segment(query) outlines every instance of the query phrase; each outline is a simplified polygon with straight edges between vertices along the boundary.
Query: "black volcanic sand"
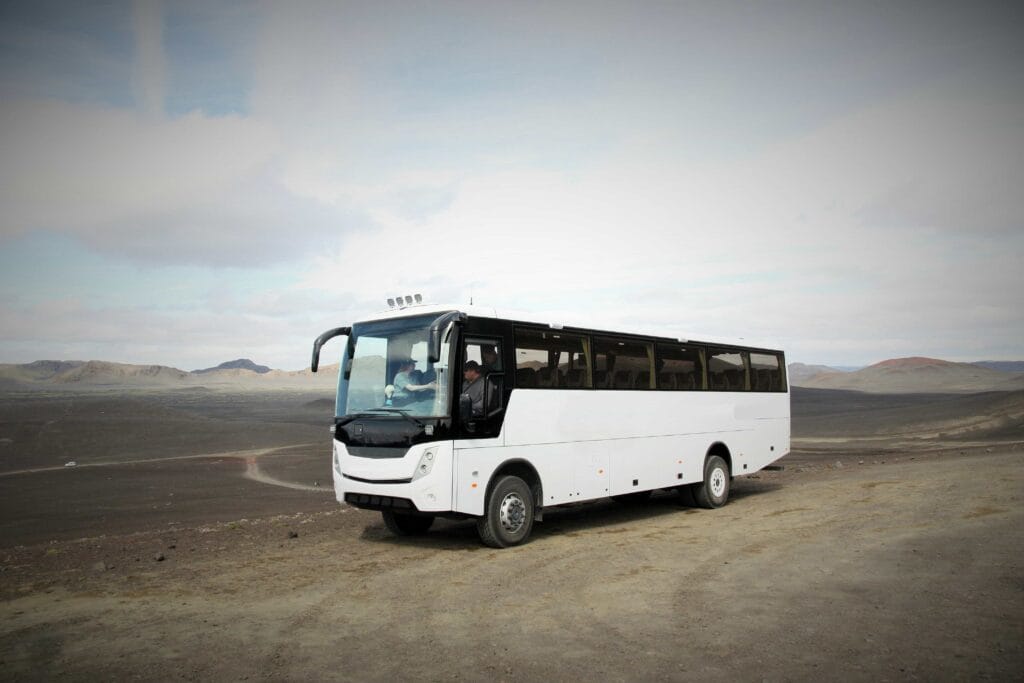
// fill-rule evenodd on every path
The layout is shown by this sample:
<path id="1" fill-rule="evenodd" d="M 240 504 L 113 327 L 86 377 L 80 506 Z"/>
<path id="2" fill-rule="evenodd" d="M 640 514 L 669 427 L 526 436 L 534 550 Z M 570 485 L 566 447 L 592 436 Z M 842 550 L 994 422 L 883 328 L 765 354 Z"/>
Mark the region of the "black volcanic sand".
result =
<path id="1" fill-rule="evenodd" d="M 853 391 L 817 389 L 794 387 L 791 394 L 792 434 L 793 439 L 868 437 L 930 437 L 956 441 L 993 440 L 1024 441 L 1024 391 L 965 394 L 871 394 Z"/>
<path id="2" fill-rule="evenodd" d="M 3 520 L 0 547 L 64 540 L 202 525 L 251 517 L 332 510 L 337 506 L 329 486 L 322 492 L 311 492 L 264 484 L 241 477 L 246 467 L 246 460 L 233 458 L 198 458 L 194 459 L 150 462 L 0 476 L 0 514 Z"/>
<path id="3" fill-rule="evenodd" d="M 328 429 L 333 418 L 333 401 L 320 395 L 284 392 L 238 393 L 168 391 L 114 395 L 0 395 L 0 547 L 167 528 L 176 525 L 194 525 L 249 517 L 334 509 Z M 253 458 L 264 476 L 311 487 L 320 486 L 324 491 L 297 490 L 244 478 Z"/>
<path id="4" fill-rule="evenodd" d="M 329 428 L 334 411 L 331 397 L 300 392 L 222 393 L 202 389 L 112 394 L 29 394 L 0 396 L 0 547 L 133 532 L 290 513 L 323 511 L 336 507 L 331 476 Z M 788 468 L 810 468 L 895 459 L 907 451 L 905 442 L 878 440 L 817 444 L 815 438 L 892 435 L 958 424 L 975 425 L 955 438 L 919 439 L 914 449 L 951 450 L 978 448 L 978 438 L 1024 441 L 1022 422 L 1024 392 L 965 395 L 871 395 L 856 392 L 794 388 L 792 396 L 794 452 L 781 462 Z M 264 482 L 247 478 L 255 465 Z M 293 489 L 267 480 L 299 485 Z"/>
<path id="5" fill-rule="evenodd" d="M 333 417 L 333 401 L 319 394 L 280 392 L 225 393 L 181 390 L 143 393 L 80 394 L 76 395 L 28 393 L 0 395 L 0 473 L 16 470 L 64 466 L 68 461 L 84 464 L 217 453 L 240 450 L 292 446 L 298 444 L 329 443 L 327 436 Z"/>

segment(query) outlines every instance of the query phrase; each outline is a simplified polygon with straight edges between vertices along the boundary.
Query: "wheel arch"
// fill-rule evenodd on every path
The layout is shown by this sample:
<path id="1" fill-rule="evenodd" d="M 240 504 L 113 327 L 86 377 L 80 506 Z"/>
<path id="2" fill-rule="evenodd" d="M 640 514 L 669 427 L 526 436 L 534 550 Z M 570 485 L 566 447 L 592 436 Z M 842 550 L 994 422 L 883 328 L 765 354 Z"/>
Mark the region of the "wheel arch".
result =
<path id="1" fill-rule="evenodd" d="M 732 476 L 734 469 L 730 451 L 724 442 L 716 441 L 707 450 L 704 463 L 706 463 L 709 457 L 716 455 L 723 458 L 729 469 L 730 476 Z"/>
<path id="2" fill-rule="evenodd" d="M 543 487 L 541 478 L 535 467 L 530 463 L 523 459 L 516 458 L 505 461 L 495 469 L 486 487 L 484 501 L 485 507 L 498 480 L 503 476 L 510 475 L 520 477 L 529 487 L 534 497 L 534 518 L 540 521 L 543 507 Z"/>

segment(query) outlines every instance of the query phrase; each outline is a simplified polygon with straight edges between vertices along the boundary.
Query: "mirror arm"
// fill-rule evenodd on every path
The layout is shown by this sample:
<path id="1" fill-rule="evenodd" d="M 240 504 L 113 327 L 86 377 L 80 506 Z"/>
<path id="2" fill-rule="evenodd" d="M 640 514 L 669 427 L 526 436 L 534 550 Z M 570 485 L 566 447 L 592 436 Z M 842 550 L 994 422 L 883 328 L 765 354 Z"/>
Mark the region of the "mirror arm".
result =
<path id="1" fill-rule="evenodd" d="M 320 353 L 321 347 L 329 340 L 335 337 L 345 335 L 350 335 L 351 327 L 339 327 L 326 331 L 314 340 L 311 362 L 311 372 L 316 373 L 318 369 Z"/>
<path id="2" fill-rule="evenodd" d="M 429 329 L 428 346 L 428 362 L 433 363 L 440 362 L 441 335 L 444 329 L 451 323 L 456 321 L 460 322 L 465 320 L 466 315 L 459 311 L 452 311 L 442 315 L 433 321 Z"/>

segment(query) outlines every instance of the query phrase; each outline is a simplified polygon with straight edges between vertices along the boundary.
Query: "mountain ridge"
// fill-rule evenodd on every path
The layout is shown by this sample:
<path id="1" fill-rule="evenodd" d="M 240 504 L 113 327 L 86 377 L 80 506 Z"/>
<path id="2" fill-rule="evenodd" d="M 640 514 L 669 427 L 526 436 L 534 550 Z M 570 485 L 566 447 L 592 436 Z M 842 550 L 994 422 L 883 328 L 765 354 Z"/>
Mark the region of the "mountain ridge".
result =
<path id="1" fill-rule="evenodd" d="M 191 372 L 164 365 L 131 364 L 97 360 L 81 361 L 35 361 L 23 364 L 0 364 L 0 388 L 7 390 L 113 389 L 117 388 L 146 389 L 162 389 L 210 387 L 262 390 L 333 387 L 337 380 L 338 364 L 321 366 L 320 372 L 314 374 L 308 368 L 292 371 L 278 370 L 256 364 L 248 358 L 224 362 L 219 366 Z"/>
<path id="2" fill-rule="evenodd" d="M 971 393 L 989 391 L 1010 391 L 1024 388 L 1024 373 L 1015 373 L 1000 371 L 970 363 L 957 362 L 919 356 L 885 360 L 852 372 L 825 372 L 809 377 L 790 380 L 793 385 L 810 388 L 854 390 L 871 393 Z"/>
<path id="3" fill-rule="evenodd" d="M 193 370 L 191 374 L 204 374 L 221 370 L 233 370 L 237 369 L 248 370 L 261 374 L 269 373 L 272 369 L 269 366 L 259 365 L 247 358 L 241 358 L 235 360 L 223 362 L 216 366 L 208 368 Z"/>
<path id="4" fill-rule="evenodd" d="M 41 360 L 23 364 L 0 364 L 0 385 L 5 391 L 90 388 L 114 389 L 119 387 L 152 389 L 210 387 L 262 390 L 333 387 L 337 379 L 338 364 L 324 366 L 315 375 L 307 368 L 291 371 L 274 369 L 259 365 L 250 359 L 241 358 L 212 367 L 189 372 L 168 366 L 119 363 L 98 360 L 82 361 Z M 790 385 L 811 388 L 851 390 L 872 393 L 970 393 L 1024 389 L 1024 373 L 996 369 L 977 363 L 956 362 L 918 356 L 884 360 L 859 370 L 847 371 L 828 366 L 791 363 L 789 367 Z"/>

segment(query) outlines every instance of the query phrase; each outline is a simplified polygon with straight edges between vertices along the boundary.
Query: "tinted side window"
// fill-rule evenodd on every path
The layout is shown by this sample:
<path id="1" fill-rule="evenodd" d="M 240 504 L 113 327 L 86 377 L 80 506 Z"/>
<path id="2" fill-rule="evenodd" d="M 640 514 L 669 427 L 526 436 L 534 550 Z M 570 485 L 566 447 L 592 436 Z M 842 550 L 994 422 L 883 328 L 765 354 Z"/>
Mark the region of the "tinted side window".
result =
<path id="1" fill-rule="evenodd" d="M 785 383 L 783 379 L 782 364 L 779 355 L 750 352 L 750 381 L 752 390 L 766 392 L 785 391 Z"/>
<path id="2" fill-rule="evenodd" d="M 743 391 L 747 389 L 746 372 L 743 356 L 740 352 L 711 348 L 708 351 L 708 379 L 709 389 L 715 391 Z"/>
<path id="3" fill-rule="evenodd" d="M 595 384 L 598 388 L 617 389 L 651 389 L 655 387 L 653 344 L 622 339 L 594 337 L 595 367 Z"/>
<path id="4" fill-rule="evenodd" d="M 680 391 L 699 390 L 704 389 L 704 367 L 702 349 L 673 344 L 659 344 L 657 348 L 658 384 L 659 389 Z"/>
<path id="5" fill-rule="evenodd" d="M 554 330 L 538 330 L 526 328 L 516 328 L 515 333 L 516 387 L 523 388 L 575 389 L 592 387 L 590 368 L 588 337 Z"/>

